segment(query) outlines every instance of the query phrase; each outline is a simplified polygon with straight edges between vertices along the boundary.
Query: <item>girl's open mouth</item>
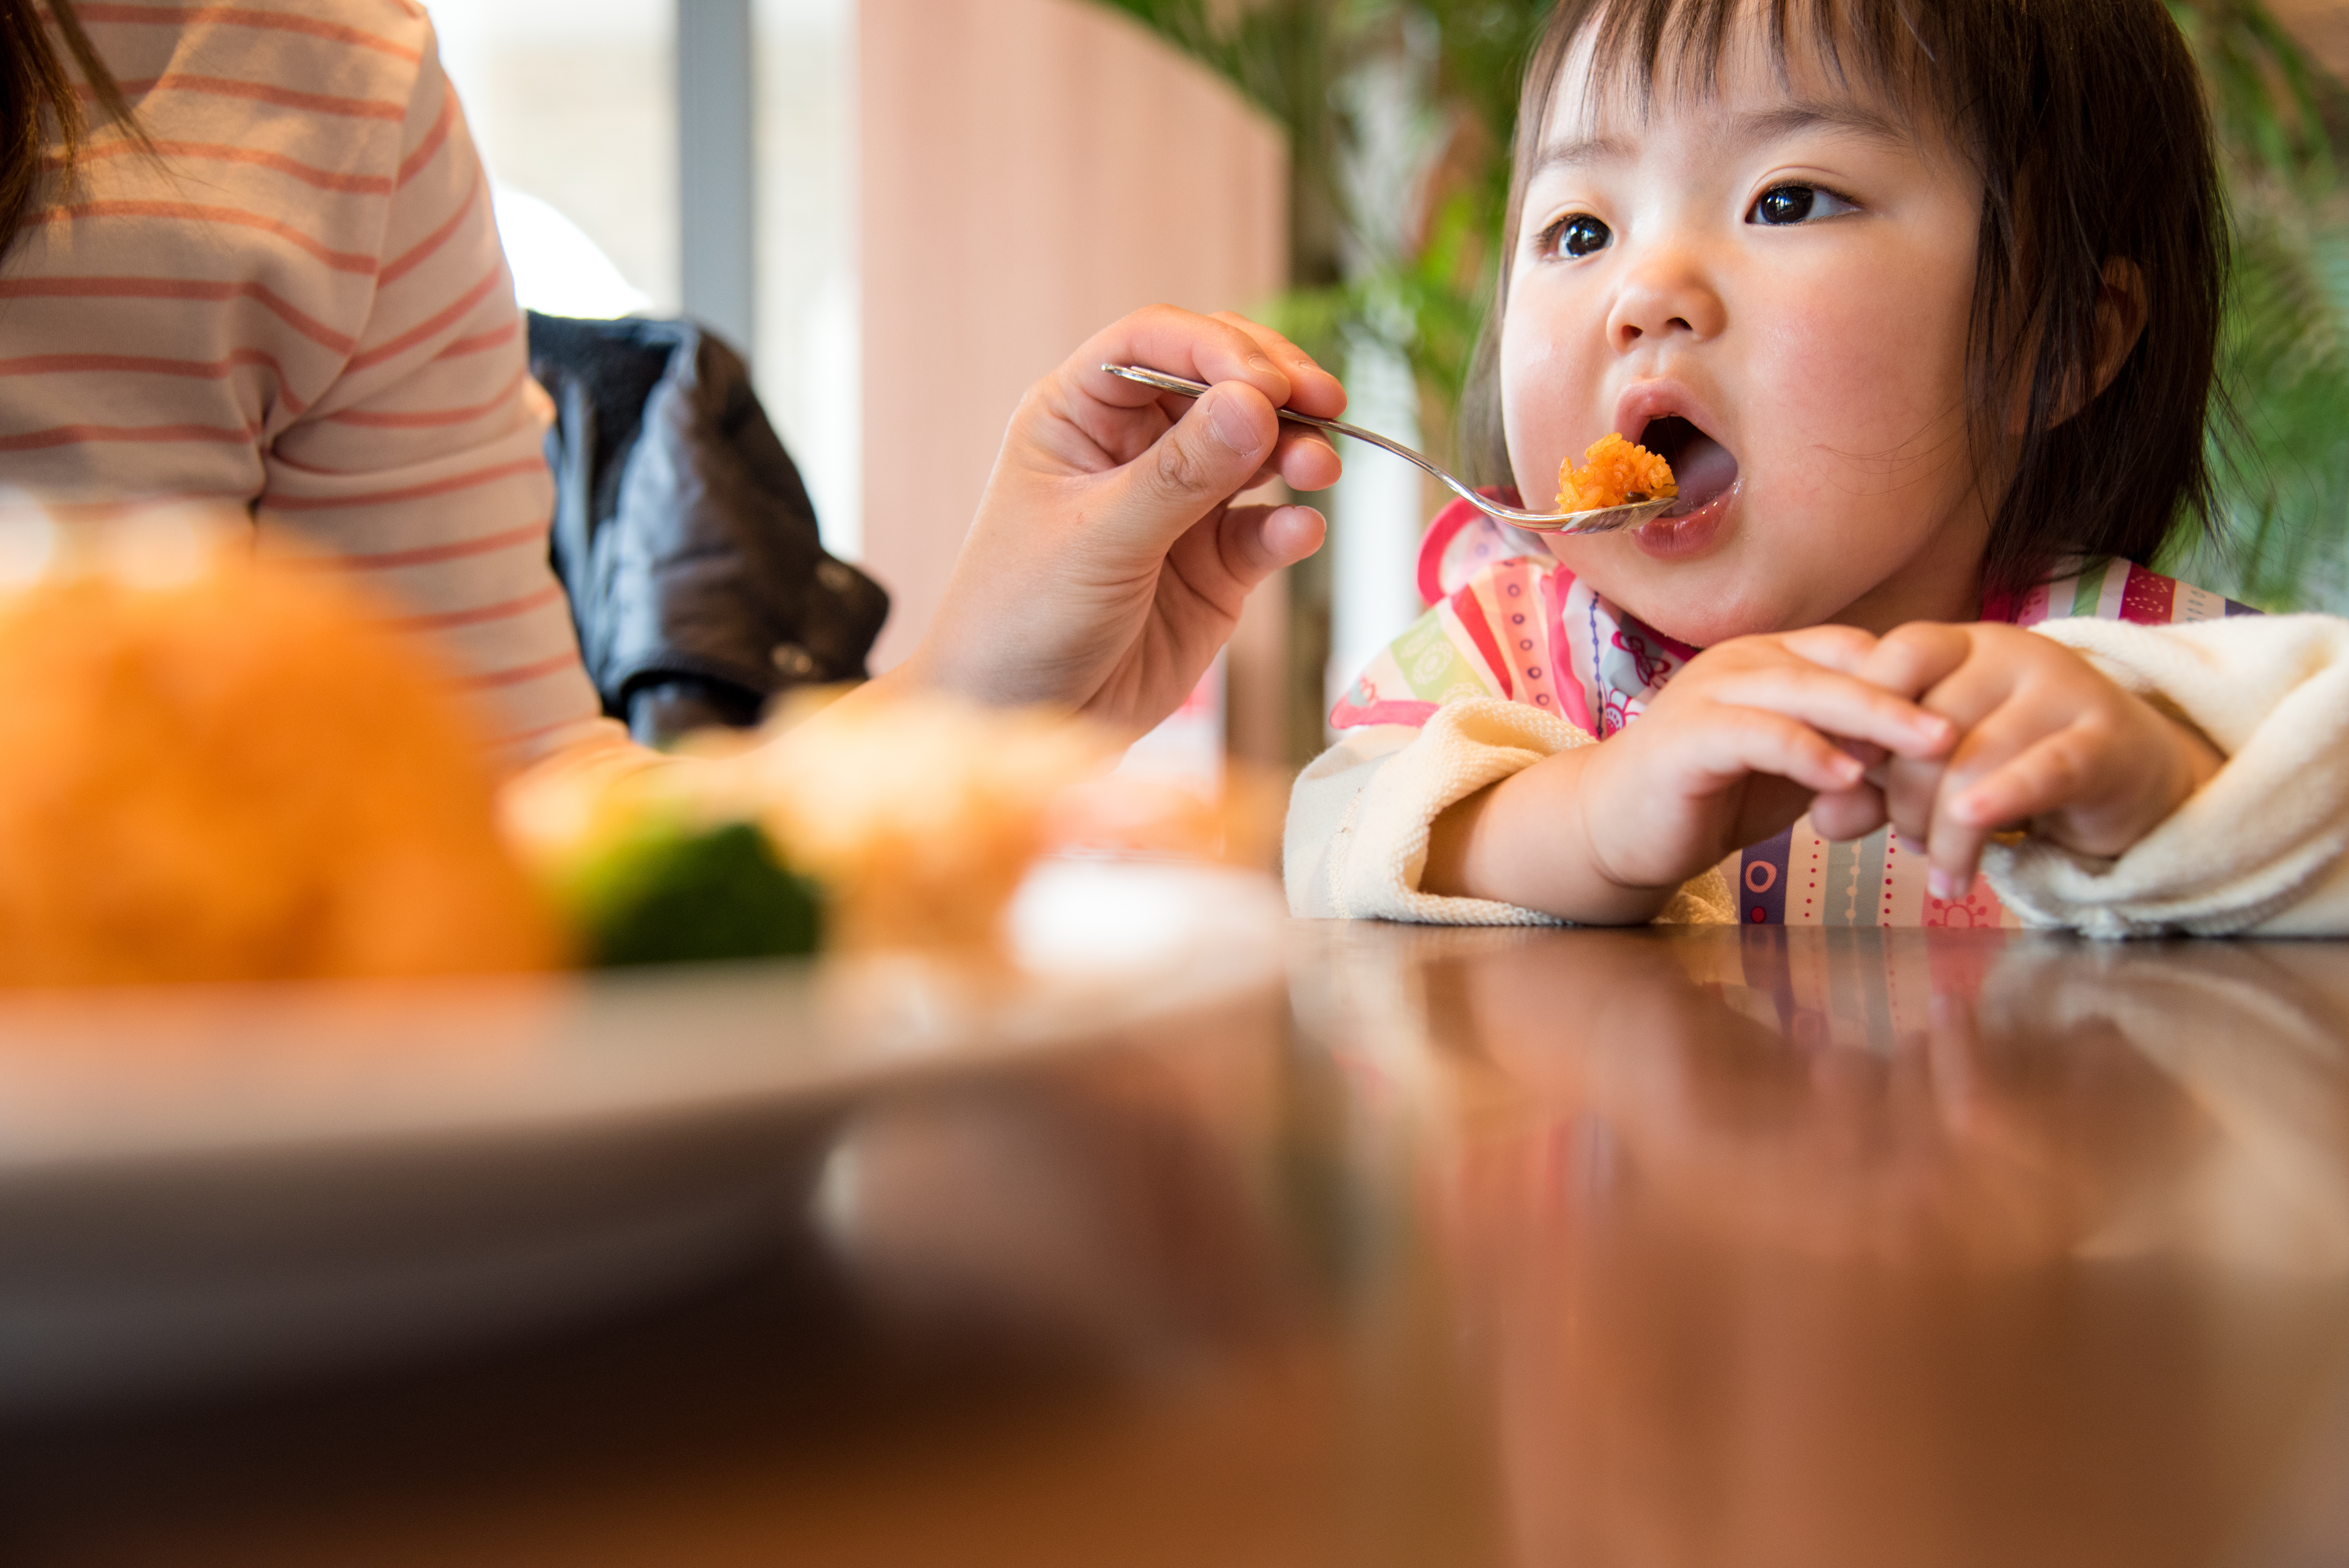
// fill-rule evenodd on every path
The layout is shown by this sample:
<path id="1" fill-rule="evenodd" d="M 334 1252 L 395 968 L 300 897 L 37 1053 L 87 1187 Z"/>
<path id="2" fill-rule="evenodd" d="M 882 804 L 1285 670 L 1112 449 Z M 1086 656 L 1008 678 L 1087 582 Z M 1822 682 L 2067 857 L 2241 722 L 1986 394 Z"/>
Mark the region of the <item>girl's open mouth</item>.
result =
<path id="1" fill-rule="evenodd" d="M 1638 444 L 1664 458 L 1671 464 L 1679 490 L 1678 500 L 1664 515 L 1667 520 L 1690 515 L 1729 490 L 1738 478 L 1738 461 L 1725 448 L 1682 416 L 1671 415 L 1651 420 L 1637 438 Z"/>
<path id="2" fill-rule="evenodd" d="M 1651 419 L 1638 438 L 1640 444 L 1669 460 L 1680 490 L 1676 502 L 1665 514 L 1630 533 L 1644 554 L 1667 559 L 1699 554 L 1713 542 L 1736 495 L 1739 464 L 1728 449 L 1686 418 L 1676 415 Z"/>

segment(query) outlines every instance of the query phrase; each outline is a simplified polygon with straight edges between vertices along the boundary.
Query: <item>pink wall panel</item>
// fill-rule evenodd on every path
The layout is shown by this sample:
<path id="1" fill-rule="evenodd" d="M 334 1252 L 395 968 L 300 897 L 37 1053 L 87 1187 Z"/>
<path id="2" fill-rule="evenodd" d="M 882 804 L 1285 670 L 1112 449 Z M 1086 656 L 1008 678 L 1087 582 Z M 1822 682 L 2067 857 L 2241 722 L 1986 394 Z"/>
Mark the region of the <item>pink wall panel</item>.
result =
<path id="1" fill-rule="evenodd" d="M 1278 291 L 1285 274 L 1285 150 L 1279 131 L 1217 78 L 1105 8 L 1074 0 L 862 0 L 859 7 L 864 548 L 866 564 L 891 590 L 896 604 L 874 659 L 876 671 L 903 659 L 929 621 L 1019 395 L 1099 327 L 1140 305 L 1162 300 L 1201 310 L 1254 308 Z"/>

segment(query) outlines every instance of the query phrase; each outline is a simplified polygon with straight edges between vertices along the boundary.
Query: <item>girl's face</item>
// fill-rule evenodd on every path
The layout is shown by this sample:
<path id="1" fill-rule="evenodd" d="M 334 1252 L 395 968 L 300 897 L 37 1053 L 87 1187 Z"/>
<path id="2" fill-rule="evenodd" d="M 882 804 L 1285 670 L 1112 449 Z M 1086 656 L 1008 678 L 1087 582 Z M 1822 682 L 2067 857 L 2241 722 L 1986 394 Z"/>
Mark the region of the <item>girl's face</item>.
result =
<path id="1" fill-rule="evenodd" d="M 1981 185 L 1939 129 L 1837 77 L 1790 38 L 1785 82 L 1748 27 L 1703 96 L 1659 90 L 1644 116 L 1630 93 L 1591 93 L 1588 37 L 1567 66 L 1526 189 L 1501 341 L 1501 383 L 1510 459 L 1529 505 L 1555 496 L 1559 462 L 1612 429 L 1672 460 L 1682 500 L 1676 515 L 1612 536 L 1551 539 L 1553 552 L 1596 590 L 1663 633 L 1702 647 L 1734 635 L 1840 621 L 1880 631 L 1907 620 L 1971 618 L 1990 515 L 1969 449 L 1965 393 Z"/>

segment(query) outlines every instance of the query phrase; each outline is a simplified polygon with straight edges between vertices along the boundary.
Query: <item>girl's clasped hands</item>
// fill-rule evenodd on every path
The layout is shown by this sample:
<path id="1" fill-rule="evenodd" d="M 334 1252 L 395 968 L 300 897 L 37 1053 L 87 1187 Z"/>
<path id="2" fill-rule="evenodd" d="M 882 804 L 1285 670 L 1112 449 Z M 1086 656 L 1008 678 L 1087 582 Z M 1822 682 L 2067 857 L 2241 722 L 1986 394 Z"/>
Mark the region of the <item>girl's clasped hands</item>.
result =
<path id="1" fill-rule="evenodd" d="M 2217 770 L 2221 758 L 2198 732 L 2119 686 L 2061 644 L 2009 625 L 1910 623 L 1881 637 L 1842 624 L 1735 638 L 1701 653 L 1673 676 L 1640 719 L 1603 745 L 1571 748 L 1517 774 L 1441 820 L 1429 855 L 1428 885 L 1467 884 L 1527 908 L 1572 908 L 1584 921 L 1615 923 L 1651 918 L 1684 882 L 1809 812 L 1814 830 L 1830 840 L 1861 839 L 1889 821 L 1904 841 L 1928 854 L 1934 897 L 1964 898 L 1992 836 L 2023 828 L 2084 855 L 2117 856 L 2146 835 Z"/>

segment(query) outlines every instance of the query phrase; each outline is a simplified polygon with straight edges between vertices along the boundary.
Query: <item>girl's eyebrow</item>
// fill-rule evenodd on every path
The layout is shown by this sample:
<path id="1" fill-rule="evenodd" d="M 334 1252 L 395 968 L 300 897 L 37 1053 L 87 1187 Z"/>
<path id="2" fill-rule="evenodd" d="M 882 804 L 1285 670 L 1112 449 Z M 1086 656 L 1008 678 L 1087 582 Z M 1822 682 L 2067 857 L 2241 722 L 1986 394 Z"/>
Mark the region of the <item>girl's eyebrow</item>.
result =
<path id="1" fill-rule="evenodd" d="M 1904 147 L 1913 145 L 1914 137 L 1899 120 L 1861 105 L 1846 102 L 1795 100 L 1766 109 L 1740 114 L 1730 123 L 1723 139 L 1728 146 L 1740 149 L 1778 140 L 1808 130 L 1820 129 L 1843 131 Z M 1542 150 L 1528 176 L 1559 167 L 1573 168 L 1628 160 L 1636 155 L 1633 142 L 1619 136 L 1583 137 L 1552 143 Z"/>
<path id="2" fill-rule="evenodd" d="M 1857 103 L 1797 100 L 1768 109 L 1739 115 L 1733 122 L 1728 139 L 1740 147 L 1777 140 L 1806 130 L 1820 129 L 1841 130 L 1902 146 L 1912 145 L 1914 138 L 1908 129 L 1890 117 Z"/>
<path id="3" fill-rule="evenodd" d="M 1582 167 L 1600 162 L 1623 160 L 1635 155 L 1632 143 L 1620 138 L 1599 137 L 1553 143 L 1543 150 L 1529 173 L 1537 173 L 1554 167 Z"/>

